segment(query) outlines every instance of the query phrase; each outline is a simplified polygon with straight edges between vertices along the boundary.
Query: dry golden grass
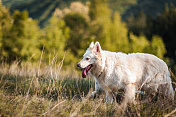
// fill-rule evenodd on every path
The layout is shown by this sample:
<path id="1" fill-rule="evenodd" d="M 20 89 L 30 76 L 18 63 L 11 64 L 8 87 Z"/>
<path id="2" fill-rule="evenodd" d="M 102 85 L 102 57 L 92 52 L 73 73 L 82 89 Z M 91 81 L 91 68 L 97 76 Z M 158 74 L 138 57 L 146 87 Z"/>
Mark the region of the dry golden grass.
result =
<path id="1" fill-rule="evenodd" d="M 33 116 L 31 117 L 40 116 L 50 116 L 48 117 L 61 116 L 79 117 L 86 116 L 103 116 L 107 117 L 112 116 L 137 116 L 141 117 L 146 116 L 174 116 L 176 113 L 176 104 L 171 102 L 167 101 L 167 99 L 161 99 L 158 95 L 152 102 L 148 103 L 142 103 L 138 100 L 136 105 L 130 104 L 125 111 L 120 108 L 119 104 L 114 102 L 112 105 L 108 104 L 105 104 L 105 97 L 103 93 L 94 99 L 90 98 L 90 93 L 93 89 L 94 85 L 94 81 L 89 78 L 85 79 L 81 79 L 77 71 L 76 70 L 68 71 L 61 71 L 62 63 L 55 64 L 51 62 L 50 64 L 45 66 L 40 63 L 37 65 L 33 65 L 30 63 L 23 63 L 19 65 L 16 61 L 13 65 L 0 64 L 0 116 L 13 116 L 17 117 L 24 116 Z"/>

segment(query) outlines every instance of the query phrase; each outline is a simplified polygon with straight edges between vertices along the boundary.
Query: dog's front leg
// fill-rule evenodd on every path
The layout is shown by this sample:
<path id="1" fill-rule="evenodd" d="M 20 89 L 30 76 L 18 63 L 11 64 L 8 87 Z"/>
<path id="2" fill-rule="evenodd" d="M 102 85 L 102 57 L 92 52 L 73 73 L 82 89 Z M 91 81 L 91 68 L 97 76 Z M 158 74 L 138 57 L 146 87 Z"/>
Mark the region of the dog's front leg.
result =
<path id="1" fill-rule="evenodd" d="M 101 89 L 101 88 L 98 82 L 95 80 L 95 92 L 94 90 L 91 94 L 91 97 L 95 97 L 97 93 L 99 93 Z"/>
<path id="2" fill-rule="evenodd" d="M 91 97 L 95 97 L 97 93 L 98 93 L 103 90 L 101 89 L 103 88 L 101 88 L 99 83 L 96 78 L 97 77 L 94 77 L 95 83 L 95 92 L 94 90 L 91 94 Z"/>

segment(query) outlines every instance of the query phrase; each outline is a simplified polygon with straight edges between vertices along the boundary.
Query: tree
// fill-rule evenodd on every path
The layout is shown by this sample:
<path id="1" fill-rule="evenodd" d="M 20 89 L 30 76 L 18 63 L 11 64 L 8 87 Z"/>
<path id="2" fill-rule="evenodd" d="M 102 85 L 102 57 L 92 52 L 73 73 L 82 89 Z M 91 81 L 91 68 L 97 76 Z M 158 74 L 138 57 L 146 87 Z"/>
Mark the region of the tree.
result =
<path id="1" fill-rule="evenodd" d="M 66 15 L 65 14 L 64 18 L 63 18 L 66 24 L 70 29 L 70 36 L 67 40 L 66 50 L 70 49 L 73 54 L 77 57 L 83 56 L 82 55 L 89 44 L 91 40 L 90 41 L 89 30 L 89 23 L 84 16 L 78 13 L 70 13 Z"/>
<path id="2" fill-rule="evenodd" d="M 49 25 L 44 29 L 44 34 L 41 40 L 41 50 L 44 46 L 44 57 L 46 61 L 50 61 L 51 63 L 50 59 L 53 59 L 55 56 L 59 62 L 62 60 L 65 54 L 66 53 L 65 62 L 67 65 L 72 62 L 70 61 L 73 60 L 73 56 L 69 51 L 69 50 L 66 52 L 65 50 L 66 44 L 66 39 L 69 38 L 69 29 L 65 26 L 65 22 L 62 20 L 60 20 L 56 17 L 54 16 L 53 15 L 49 21 Z"/>
<path id="3" fill-rule="evenodd" d="M 8 10 L 3 6 L 2 5 L 0 2 L 0 55 L 2 59 L 8 55 L 8 54 L 4 49 L 4 41 L 8 39 L 9 39 L 10 30 L 12 26 L 12 19 L 10 15 Z"/>
<path id="4" fill-rule="evenodd" d="M 166 54 L 166 51 L 164 43 L 161 37 L 156 35 L 155 34 L 152 38 L 151 43 L 151 49 L 153 49 L 149 52 L 157 56 L 162 59 L 164 59 L 164 55 Z"/>
<path id="5" fill-rule="evenodd" d="M 109 30 L 110 32 L 111 18 L 111 11 L 108 7 L 107 0 L 91 0 L 91 3 L 89 9 L 89 15 L 92 23 L 91 26 L 91 33 L 92 33 L 91 35 L 93 39 L 95 39 L 101 43 L 104 49 L 108 49 L 110 42 L 111 42 L 110 38 L 110 34 Z"/>
<path id="6" fill-rule="evenodd" d="M 134 33 L 136 35 L 145 34 L 145 32 L 147 25 L 147 18 L 145 14 L 143 13 L 145 12 L 140 12 L 138 16 L 135 18 L 134 17 L 134 16 L 129 17 L 127 21 L 128 27 L 129 27 L 129 31 Z"/>
<path id="7" fill-rule="evenodd" d="M 157 35 L 155 35 L 153 36 L 151 41 L 148 40 L 144 35 L 136 36 L 134 34 L 130 33 L 130 50 L 131 52 L 135 52 L 148 53 L 153 54 L 162 59 L 164 59 L 164 56 L 166 52 L 165 46 L 161 37 Z"/>
<path id="8" fill-rule="evenodd" d="M 110 36 L 110 41 L 111 39 L 109 47 L 111 50 L 112 51 L 118 51 L 125 52 L 129 52 L 129 47 L 128 34 L 128 30 L 125 23 L 121 21 L 121 18 L 119 13 L 117 12 L 115 13 L 110 26 L 110 32 L 109 30 Z"/>
<path id="9" fill-rule="evenodd" d="M 143 12 L 140 12 L 138 16 L 135 18 L 132 16 L 128 19 L 127 24 L 128 27 L 130 32 L 133 32 L 134 34 L 139 36 L 139 35 L 143 34 L 149 39 L 147 40 L 152 40 L 153 35 L 158 35 L 162 38 L 167 50 L 166 56 L 171 58 L 174 60 L 175 60 L 176 54 L 175 55 L 176 47 L 175 45 L 176 41 L 175 37 L 176 23 L 176 9 L 173 4 L 169 5 L 166 4 L 164 11 L 158 15 L 157 16 L 155 19 L 152 19 L 144 14 Z"/>
<path id="10" fill-rule="evenodd" d="M 153 31 L 152 33 L 158 35 L 162 37 L 164 42 L 166 46 L 167 52 L 167 56 L 172 58 L 174 61 L 176 57 L 176 45 L 175 47 L 176 40 L 175 36 L 176 26 L 176 9 L 172 4 L 169 8 L 167 4 L 163 13 L 157 16 L 156 20 L 154 20 L 154 24 Z"/>
<path id="11" fill-rule="evenodd" d="M 16 11 L 13 13 L 12 20 L 13 22 L 9 31 L 4 33 L 8 38 L 3 38 L 3 42 L 2 40 L 3 45 L 2 49 L 3 51 L 3 55 L 6 59 L 7 57 L 9 61 L 11 61 L 21 58 L 22 60 L 26 60 L 31 57 L 32 60 L 34 60 L 38 59 L 40 51 L 38 48 L 38 39 L 40 36 L 40 29 L 37 24 L 37 22 L 28 17 L 28 15 L 27 11 L 22 12 Z"/>
<path id="12" fill-rule="evenodd" d="M 25 34 L 24 35 L 23 39 L 21 40 L 22 46 L 21 50 L 20 51 L 20 56 L 24 58 L 24 60 L 28 60 L 30 58 L 34 61 L 35 61 L 39 60 L 40 54 L 41 56 L 41 51 L 39 47 L 39 40 L 41 37 L 41 31 L 38 25 L 38 22 L 34 20 L 33 20 L 30 18 L 28 18 L 24 26 L 24 30 L 23 28 Z"/>
<path id="13" fill-rule="evenodd" d="M 130 33 L 130 38 L 129 36 L 130 40 L 130 47 L 129 45 L 130 49 L 130 52 L 144 52 L 148 53 L 149 52 L 150 54 L 150 51 L 147 50 L 148 46 L 151 50 L 151 47 L 149 47 L 150 45 L 150 43 L 144 35 L 136 36 L 134 34 Z"/>

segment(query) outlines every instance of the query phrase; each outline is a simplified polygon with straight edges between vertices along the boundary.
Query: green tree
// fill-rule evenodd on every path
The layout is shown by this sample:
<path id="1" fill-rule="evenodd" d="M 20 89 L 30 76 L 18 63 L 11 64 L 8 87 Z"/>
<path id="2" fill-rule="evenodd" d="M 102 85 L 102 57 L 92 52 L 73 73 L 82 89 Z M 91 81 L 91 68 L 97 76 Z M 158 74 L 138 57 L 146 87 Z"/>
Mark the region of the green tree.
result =
<path id="1" fill-rule="evenodd" d="M 175 36 L 176 26 L 176 8 L 172 5 L 170 5 L 170 7 L 167 5 L 166 4 L 165 10 L 161 14 L 157 16 L 156 20 L 154 20 L 153 32 L 151 33 L 158 35 L 162 37 L 164 42 L 166 46 L 167 52 L 167 56 L 172 58 L 174 61 L 176 57 L 175 51 L 176 53 L 176 45 L 175 47 L 176 40 Z"/>
<path id="2" fill-rule="evenodd" d="M 121 21 L 121 18 L 119 13 L 117 12 L 115 13 L 110 26 L 110 32 L 109 30 L 110 36 L 110 40 L 111 40 L 109 48 L 112 50 L 110 51 L 116 51 L 129 52 L 129 47 L 128 34 L 128 30 L 125 23 Z"/>
<path id="3" fill-rule="evenodd" d="M 155 34 L 152 38 L 151 43 L 151 49 L 150 53 L 151 53 L 157 56 L 162 59 L 164 59 L 164 55 L 166 54 L 166 49 L 163 41 L 161 37 L 156 35 Z"/>
<path id="4" fill-rule="evenodd" d="M 124 24 L 121 20 L 120 14 L 117 12 L 116 11 L 113 15 L 110 9 L 108 7 L 107 0 L 100 1 L 98 0 L 92 0 L 90 7 L 90 15 L 92 22 L 92 29 L 94 38 L 100 42 L 104 49 L 107 49 L 112 51 L 116 51 L 129 52 L 129 46 L 128 48 L 129 43 L 128 38 L 128 30 L 125 23 Z"/>
<path id="5" fill-rule="evenodd" d="M 162 59 L 164 59 L 164 56 L 166 52 L 165 46 L 161 37 L 156 35 L 153 36 L 151 41 L 148 40 L 144 35 L 136 36 L 134 34 L 130 33 L 130 52 L 135 52 L 148 53 L 153 54 L 157 56 Z"/>
<path id="6" fill-rule="evenodd" d="M 66 56 L 70 55 L 69 57 L 65 57 L 65 62 L 66 64 L 70 63 L 73 58 L 72 54 L 70 54 L 69 49 L 66 53 L 65 49 L 66 45 L 66 39 L 69 38 L 69 27 L 68 29 L 65 25 L 65 22 L 62 20 L 60 20 L 56 17 L 54 16 L 53 15 L 49 21 L 49 23 L 44 30 L 44 34 L 41 40 L 41 49 L 44 45 L 44 57 L 46 61 L 49 61 L 55 57 L 56 57 L 59 62 L 63 59 L 64 55 Z"/>
<path id="7" fill-rule="evenodd" d="M 144 35 L 137 36 L 131 33 L 130 34 L 130 38 L 129 36 L 130 40 L 130 47 L 129 45 L 130 49 L 130 52 L 147 52 L 145 53 L 149 52 L 145 49 L 149 47 L 150 49 L 150 43 Z"/>
<path id="8" fill-rule="evenodd" d="M 104 49 L 108 49 L 109 46 L 110 48 L 110 41 L 111 43 L 110 37 L 110 33 L 111 17 L 111 11 L 108 7 L 107 0 L 101 0 L 103 1 L 97 0 L 91 0 L 90 8 L 89 9 L 89 13 L 91 21 L 92 22 L 91 25 L 92 28 L 91 29 L 92 33 L 91 31 L 92 38 L 98 40 L 102 45 Z"/>
<path id="9" fill-rule="evenodd" d="M 136 35 L 144 34 L 147 26 L 147 18 L 145 14 L 143 13 L 145 12 L 140 12 L 138 16 L 137 16 L 135 19 L 133 15 L 130 16 L 127 21 L 127 24 L 130 32 L 132 32 Z"/>
<path id="10" fill-rule="evenodd" d="M 40 51 L 38 48 L 38 42 L 40 35 L 40 29 L 37 24 L 37 22 L 28 17 L 28 15 L 27 11 L 22 12 L 16 11 L 13 14 L 11 22 L 12 22 L 12 24 L 10 30 L 7 32 L 3 32 L 3 35 L 6 37 L 3 37 L 2 44 L 3 42 L 2 52 L 3 56 L 9 60 L 10 61 L 16 60 L 17 58 L 21 58 L 22 60 L 26 60 L 30 57 L 33 61 L 34 60 L 38 59 Z"/>
<path id="11" fill-rule="evenodd" d="M 129 31 L 134 33 L 134 34 L 139 36 L 139 35 L 143 34 L 149 39 L 147 40 L 152 40 L 153 35 L 158 35 L 162 38 L 167 50 L 166 56 L 171 58 L 174 60 L 175 60 L 176 54 L 175 55 L 176 47 L 175 45 L 176 41 L 175 37 L 176 23 L 176 9 L 174 5 L 173 4 L 169 5 L 166 4 L 165 7 L 164 11 L 157 15 L 158 16 L 154 19 L 152 19 L 144 14 L 143 12 L 140 12 L 138 16 L 135 18 L 132 16 L 128 18 L 127 25 L 129 29 Z"/>
<path id="12" fill-rule="evenodd" d="M 3 49 L 5 49 L 4 42 L 4 41 L 9 39 L 10 30 L 12 25 L 12 19 L 10 15 L 8 10 L 3 6 L 2 5 L 1 3 L 0 6 L 0 56 L 3 58 L 9 54 Z"/>
<path id="13" fill-rule="evenodd" d="M 25 34 L 24 35 L 23 39 L 21 40 L 22 46 L 21 50 L 20 51 L 20 56 L 21 56 L 26 60 L 32 57 L 32 60 L 36 61 L 39 60 L 40 54 L 41 54 L 41 50 L 39 48 L 39 40 L 41 36 L 41 31 L 38 25 L 37 21 L 33 20 L 30 18 L 28 18 L 24 26 L 24 30 L 23 28 Z"/>
<path id="14" fill-rule="evenodd" d="M 77 57 L 83 56 L 81 55 L 85 52 L 84 51 L 90 43 L 91 39 L 90 41 L 89 27 L 90 29 L 89 23 L 83 15 L 78 13 L 70 13 L 64 16 L 64 20 L 66 24 L 70 29 L 70 36 L 67 40 L 67 44 L 66 47 L 67 51 L 69 48 L 73 54 Z"/>

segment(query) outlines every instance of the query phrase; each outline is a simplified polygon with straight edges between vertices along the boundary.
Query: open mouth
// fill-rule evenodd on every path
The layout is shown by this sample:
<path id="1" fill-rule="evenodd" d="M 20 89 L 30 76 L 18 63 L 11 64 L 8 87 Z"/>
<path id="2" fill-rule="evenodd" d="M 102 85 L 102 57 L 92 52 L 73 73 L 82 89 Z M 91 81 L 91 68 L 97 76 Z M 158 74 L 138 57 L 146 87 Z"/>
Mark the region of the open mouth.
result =
<path id="1" fill-rule="evenodd" d="M 86 78 L 87 73 L 88 73 L 93 66 L 91 63 L 90 65 L 89 65 L 82 70 L 82 78 Z"/>

